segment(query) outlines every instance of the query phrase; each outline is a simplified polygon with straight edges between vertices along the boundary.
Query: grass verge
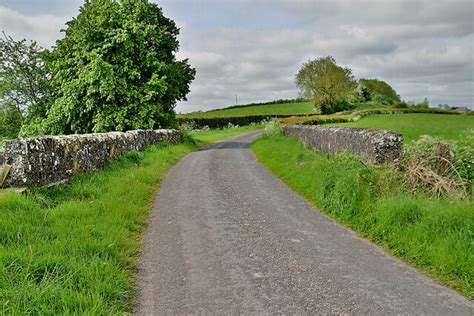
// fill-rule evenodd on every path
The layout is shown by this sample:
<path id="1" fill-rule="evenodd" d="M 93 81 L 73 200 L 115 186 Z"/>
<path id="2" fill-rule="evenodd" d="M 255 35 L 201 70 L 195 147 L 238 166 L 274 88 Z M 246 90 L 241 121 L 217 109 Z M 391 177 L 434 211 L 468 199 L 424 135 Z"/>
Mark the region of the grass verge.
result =
<path id="1" fill-rule="evenodd" d="M 330 216 L 412 264 L 440 279 L 446 284 L 457 289 L 469 298 L 474 298 L 474 206 L 471 201 L 437 198 L 429 198 L 420 194 L 415 195 L 405 190 L 402 181 L 393 169 L 387 166 L 375 167 L 366 167 L 353 156 L 347 155 L 338 155 L 330 157 L 316 153 L 301 146 L 296 140 L 278 134 L 269 136 L 265 135 L 252 144 L 252 149 L 260 162 L 266 166 L 278 177 L 295 191 L 318 207 Z"/>
<path id="2" fill-rule="evenodd" d="M 141 234 L 159 183 L 169 169 L 178 159 L 202 145 L 251 130 L 251 127 L 195 133 L 197 143 L 189 140 L 182 144 L 153 146 L 142 152 L 131 152 L 108 164 L 105 169 L 86 175 L 74 177 L 69 185 L 31 191 L 24 195 L 13 192 L 0 191 L 0 314 L 119 314 L 131 312 L 135 293 L 135 275 L 141 241 Z"/>

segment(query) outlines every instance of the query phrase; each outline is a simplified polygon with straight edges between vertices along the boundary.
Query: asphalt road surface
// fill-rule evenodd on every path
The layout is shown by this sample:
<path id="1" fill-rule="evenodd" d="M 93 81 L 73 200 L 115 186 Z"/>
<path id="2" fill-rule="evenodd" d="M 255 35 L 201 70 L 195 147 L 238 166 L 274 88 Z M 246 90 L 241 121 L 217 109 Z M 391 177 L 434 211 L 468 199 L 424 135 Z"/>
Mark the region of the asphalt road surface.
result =
<path id="1" fill-rule="evenodd" d="M 303 314 L 328 313 L 357 314 L 474 315 L 474 303 L 387 254 L 383 250 L 333 221 L 287 187 L 256 160 L 248 147 L 259 133 L 255 132 L 231 138 L 188 155 L 172 168 L 162 184 L 151 215 L 150 224 L 146 231 L 139 272 L 139 292 L 136 313 L 140 315 L 183 314 Z"/>

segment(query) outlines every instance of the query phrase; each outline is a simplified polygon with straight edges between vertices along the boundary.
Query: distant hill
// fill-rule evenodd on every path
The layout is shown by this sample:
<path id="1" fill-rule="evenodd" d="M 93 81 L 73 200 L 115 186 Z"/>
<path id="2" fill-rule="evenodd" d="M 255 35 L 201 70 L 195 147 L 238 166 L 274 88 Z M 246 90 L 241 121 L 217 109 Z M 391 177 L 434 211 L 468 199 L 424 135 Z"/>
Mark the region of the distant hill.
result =
<path id="1" fill-rule="evenodd" d="M 247 115 L 292 115 L 311 114 L 315 112 L 311 102 L 295 99 L 297 100 L 280 100 L 263 103 L 256 103 L 226 107 L 226 108 L 212 110 L 204 112 L 195 112 L 177 115 L 178 118 L 190 117 L 197 118 L 222 117 L 249 116 Z"/>

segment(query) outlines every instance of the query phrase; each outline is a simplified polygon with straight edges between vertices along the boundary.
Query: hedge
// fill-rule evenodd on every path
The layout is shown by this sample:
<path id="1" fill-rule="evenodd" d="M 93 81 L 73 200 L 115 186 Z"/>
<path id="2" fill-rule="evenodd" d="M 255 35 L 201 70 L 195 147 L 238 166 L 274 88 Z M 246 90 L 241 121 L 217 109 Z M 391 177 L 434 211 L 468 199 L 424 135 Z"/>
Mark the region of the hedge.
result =
<path id="1" fill-rule="evenodd" d="M 383 114 L 423 113 L 448 114 L 453 114 L 461 115 L 461 113 L 450 110 L 437 109 L 433 108 L 398 108 L 393 109 L 368 109 L 354 112 L 348 115 L 310 115 L 304 114 L 294 115 L 277 114 L 257 115 L 226 117 L 213 117 L 205 118 L 181 117 L 177 118 L 179 124 L 187 124 L 192 125 L 193 128 L 202 128 L 206 126 L 210 128 L 226 128 L 229 124 L 243 126 L 249 125 L 253 123 L 258 124 L 263 121 L 273 118 L 281 118 L 283 123 L 288 125 L 292 124 L 315 125 L 350 122 L 370 115 Z"/>
<path id="2" fill-rule="evenodd" d="M 460 115 L 461 113 L 450 110 L 446 110 L 430 108 L 408 108 L 404 109 L 369 109 L 365 110 L 357 111 L 349 115 L 323 115 L 302 117 L 283 120 L 283 123 L 288 124 L 316 125 L 338 123 L 342 123 L 355 121 L 367 116 L 371 115 L 386 114 L 404 114 L 419 113 L 442 114 L 447 114 Z"/>
<path id="3" fill-rule="evenodd" d="M 294 116 L 298 116 L 296 115 L 272 114 L 266 115 L 253 115 L 245 116 L 223 117 L 194 118 L 192 117 L 178 117 L 177 119 L 180 125 L 184 124 L 188 124 L 193 126 L 193 128 L 202 128 L 206 126 L 210 128 L 222 128 L 227 127 L 230 123 L 234 125 L 244 126 L 252 124 L 252 123 L 257 124 L 263 121 L 268 120 L 272 118 L 285 118 Z"/>

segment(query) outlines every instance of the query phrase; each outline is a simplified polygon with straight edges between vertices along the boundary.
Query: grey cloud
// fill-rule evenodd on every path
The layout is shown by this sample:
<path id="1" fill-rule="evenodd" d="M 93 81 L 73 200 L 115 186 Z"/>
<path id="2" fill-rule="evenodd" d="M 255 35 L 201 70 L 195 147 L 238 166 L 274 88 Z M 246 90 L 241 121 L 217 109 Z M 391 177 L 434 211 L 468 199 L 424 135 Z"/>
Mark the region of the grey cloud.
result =
<path id="1" fill-rule="evenodd" d="M 449 103 L 463 105 L 474 105 L 474 24 L 473 2 L 469 0 L 388 0 L 245 0 L 225 3 L 226 10 L 220 12 L 216 8 L 223 6 L 222 1 L 214 0 L 200 1 L 200 7 L 207 7 L 213 12 L 206 16 L 206 10 L 184 10 L 193 0 L 158 1 L 169 8 L 164 13 L 171 12 L 183 31 L 179 38 L 182 48 L 178 55 L 179 59 L 188 58 L 197 71 L 196 80 L 192 83 L 188 101 L 179 103 L 177 110 L 182 112 L 220 107 L 235 104 L 235 93 L 242 103 L 297 97 L 297 90 L 294 84 L 294 76 L 303 62 L 313 58 L 329 55 L 334 56 L 339 64 L 352 68 L 356 77 L 378 78 L 390 82 L 405 100 L 421 101 L 426 96 L 434 103 Z M 15 5 L 13 0 L 0 0 L 0 27 L 16 37 L 34 38 L 44 45 L 51 45 L 59 35 L 59 30 L 69 18 L 62 16 L 77 10 L 78 1 L 59 4 L 59 0 L 46 0 L 42 2 L 56 7 L 53 11 L 44 8 L 35 15 L 30 11 L 17 12 L 21 6 Z M 237 9 L 240 18 L 260 16 L 260 21 L 236 20 L 234 24 L 219 25 L 234 7 L 235 12 L 226 17 L 232 19 Z M 280 10 L 278 14 L 291 22 L 268 20 L 267 15 L 272 10 Z M 255 10 L 261 10 L 260 14 L 255 14 Z M 37 4 L 32 1 L 20 0 L 26 2 Z"/>
<path id="2" fill-rule="evenodd" d="M 0 6 L 0 29 L 17 40 L 25 38 L 29 40 L 33 40 L 37 41 L 39 45 L 48 48 L 55 43 L 56 40 L 61 37 L 60 29 L 64 28 L 66 20 L 65 18 L 52 15 L 43 15 L 29 16 L 21 14 L 4 6 Z"/>
<path id="3" fill-rule="evenodd" d="M 473 25 L 472 17 L 474 8 L 473 2 L 469 0 L 393 0 L 389 1 L 369 0 L 353 0 L 349 1 L 343 0 L 300 0 L 296 1 L 290 0 L 276 0 L 275 3 L 298 15 L 317 16 L 318 18 L 335 19 L 336 23 L 341 22 L 343 16 L 346 20 L 359 21 L 365 24 L 380 24 L 384 25 L 391 24 L 402 25 L 406 24 L 413 25 L 439 24 L 440 23 L 453 24 L 463 27 L 467 25 Z"/>
<path id="4" fill-rule="evenodd" d="M 427 96 L 433 103 L 437 102 L 470 105 L 474 104 L 473 87 L 473 21 L 472 3 L 468 1 L 386 1 L 289 1 L 278 2 L 296 15 L 315 17 L 310 22 L 296 29 L 244 31 L 240 30 L 220 30 L 208 35 L 213 41 L 205 48 L 227 57 L 223 68 L 215 68 L 209 76 L 216 75 L 215 85 L 225 86 L 222 99 L 231 101 L 234 90 L 249 91 L 255 94 L 247 96 L 249 101 L 266 100 L 271 96 L 295 97 L 297 92 L 294 87 L 293 78 L 301 63 L 308 59 L 332 54 L 340 64 L 351 67 L 357 77 L 371 77 L 387 80 L 408 100 L 420 101 Z M 184 110 L 202 107 L 215 107 L 224 105 L 205 101 L 205 96 L 190 97 L 190 102 L 179 107 Z"/>
<path id="5" fill-rule="evenodd" d="M 18 12 L 21 12 L 26 15 L 35 15 L 64 16 L 71 17 L 77 14 L 78 9 L 80 5 L 85 2 L 82 0 L 0 0 L 0 6 L 8 7 Z"/>

